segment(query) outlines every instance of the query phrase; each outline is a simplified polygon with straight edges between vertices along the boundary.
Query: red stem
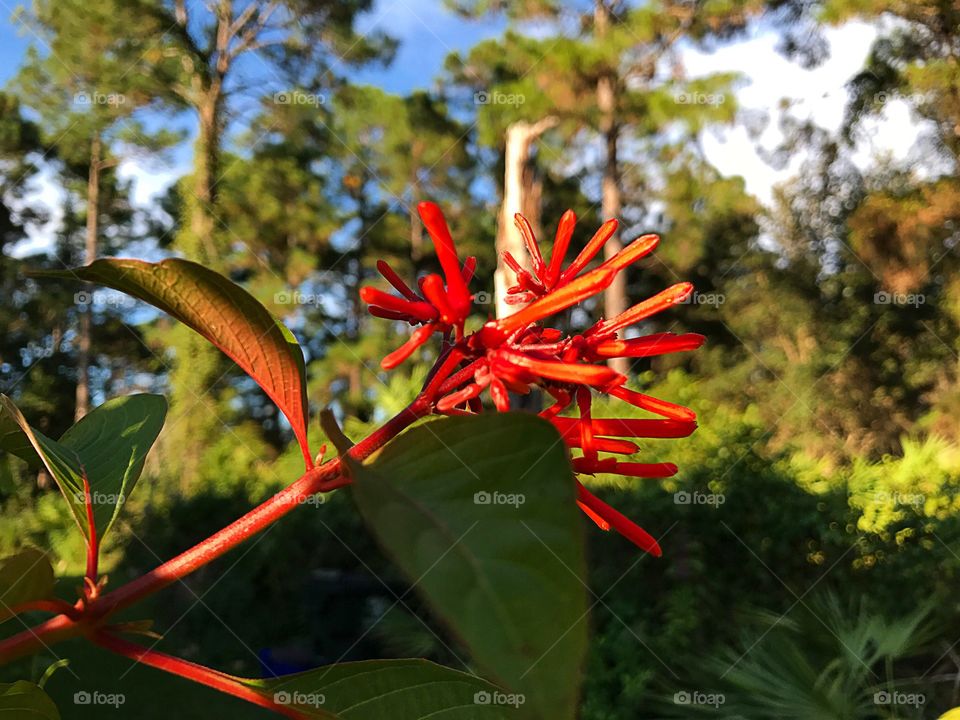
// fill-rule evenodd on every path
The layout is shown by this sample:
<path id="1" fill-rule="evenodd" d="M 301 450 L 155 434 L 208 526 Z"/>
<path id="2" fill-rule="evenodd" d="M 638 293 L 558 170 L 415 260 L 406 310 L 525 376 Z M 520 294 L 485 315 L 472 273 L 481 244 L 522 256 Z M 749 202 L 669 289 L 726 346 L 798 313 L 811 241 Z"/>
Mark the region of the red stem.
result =
<path id="1" fill-rule="evenodd" d="M 90 484 L 84 470 L 82 477 L 84 488 L 85 507 L 88 525 L 86 577 L 89 581 L 84 591 L 90 599 L 96 596 L 97 590 L 98 560 L 99 548 L 93 508 Z"/>
<path id="2" fill-rule="evenodd" d="M 231 524 L 145 575 L 103 596 L 96 604 L 96 616 L 102 617 L 126 607 L 140 599 L 161 589 L 202 567 L 266 528 L 316 493 L 330 491 L 348 484 L 350 480 L 341 473 L 341 459 L 336 458 L 319 467 L 309 470 L 296 481 Z M 357 460 L 364 459 L 428 411 L 430 404 L 415 402 L 349 451 L 350 457 Z"/>
<path id="3" fill-rule="evenodd" d="M 46 645 L 84 633 L 100 624 L 110 615 L 168 586 L 216 559 L 266 528 L 316 493 L 330 491 L 350 483 L 350 478 L 343 475 L 338 458 L 310 469 L 296 481 L 229 525 L 177 556 L 137 579 L 98 598 L 87 606 L 82 618 L 76 621 L 62 615 L 0 641 L 0 665 L 40 650 Z M 363 460 L 432 409 L 432 398 L 422 394 L 408 407 L 350 450 L 350 458 Z"/>
<path id="4" fill-rule="evenodd" d="M 302 720 L 304 716 L 291 708 L 279 705 L 266 696 L 254 691 L 236 678 L 216 670 L 156 651 L 141 646 L 106 632 L 98 632 L 91 637 L 94 643 L 106 649 L 145 665 L 185 678 L 274 711 L 286 717 Z"/>
<path id="5" fill-rule="evenodd" d="M 62 614 L 67 616 L 74 620 L 78 619 L 81 613 L 80 609 L 61 599 L 55 598 L 50 599 L 45 599 L 29 601 L 16 605 L 9 609 L 9 615 L 12 617 L 27 612 L 35 611 L 42 612 L 48 612 L 58 615 Z"/>

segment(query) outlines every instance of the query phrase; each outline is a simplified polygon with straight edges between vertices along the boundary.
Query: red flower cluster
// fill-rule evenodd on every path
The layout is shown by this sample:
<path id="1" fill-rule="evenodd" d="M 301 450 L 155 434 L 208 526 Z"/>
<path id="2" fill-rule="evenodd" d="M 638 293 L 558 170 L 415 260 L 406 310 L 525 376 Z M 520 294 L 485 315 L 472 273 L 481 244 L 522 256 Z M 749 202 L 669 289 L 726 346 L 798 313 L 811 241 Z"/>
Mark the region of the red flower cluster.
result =
<path id="1" fill-rule="evenodd" d="M 446 337 L 442 359 L 425 388 L 435 399 L 435 411 L 444 414 L 468 414 L 482 411 L 480 395 L 486 390 L 498 412 L 510 410 L 510 393 L 527 394 L 535 385 L 551 396 L 555 402 L 539 414 L 555 424 L 567 446 L 579 453 L 571 459 L 576 474 L 610 473 L 639 478 L 662 478 L 674 475 L 678 468 L 671 463 L 644 463 L 618 460 L 617 456 L 637 453 L 636 438 L 672 438 L 689 436 L 696 428 L 696 414 L 686 408 L 625 388 L 626 377 L 606 366 L 607 359 L 621 357 L 640 358 L 696 349 L 705 341 L 703 335 L 660 333 L 622 340 L 620 332 L 687 298 L 694 288 L 688 283 L 677 284 L 609 319 L 602 319 L 582 333 L 571 336 L 542 322 L 606 289 L 623 269 L 652 252 L 660 238 L 645 234 L 590 271 L 586 269 L 616 230 L 617 220 L 607 220 L 567 268 L 562 268 L 577 217 L 568 210 L 560 220 L 549 262 L 545 261 L 528 221 L 519 214 L 515 219 L 531 259 L 532 273 L 507 252 L 502 259 L 514 272 L 518 282 L 508 290 L 508 302 L 527 305 L 511 316 L 490 321 L 474 332 L 464 335 L 464 324 L 473 302 L 467 286 L 477 262 L 471 257 L 461 266 L 448 227 L 437 205 L 422 202 L 418 209 L 436 249 L 444 276 L 428 275 L 420 281 L 418 295 L 384 262 L 377 263 L 381 273 L 402 298 L 366 286 L 360 293 L 373 315 L 420 325 L 408 341 L 381 361 L 386 370 L 404 361 L 436 331 Z M 600 528 L 617 530 L 644 550 L 660 556 L 660 547 L 652 536 L 589 492 L 578 480 L 578 505 Z M 593 393 L 605 393 L 651 413 L 661 419 L 593 418 L 591 411 Z M 576 404 L 578 418 L 560 415 Z"/>

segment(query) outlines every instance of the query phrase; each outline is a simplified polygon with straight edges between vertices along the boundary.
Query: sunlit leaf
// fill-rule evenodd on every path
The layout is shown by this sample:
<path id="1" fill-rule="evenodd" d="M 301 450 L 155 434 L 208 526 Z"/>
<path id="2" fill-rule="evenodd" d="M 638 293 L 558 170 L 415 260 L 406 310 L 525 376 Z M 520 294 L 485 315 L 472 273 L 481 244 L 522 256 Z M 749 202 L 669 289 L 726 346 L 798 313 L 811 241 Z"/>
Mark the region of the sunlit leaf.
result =
<path id="1" fill-rule="evenodd" d="M 18 720 L 60 720 L 60 715 L 56 706 L 47 694 L 38 685 L 25 681 L 19 681 L 12 683 L 0 683 L 0 717 Z"/>
<path id="2" fill-rule="evenodd" d="M 24 603 L 53 597 L 55 578 L 53 569 L 47 555 L 38 549 L 28 548 L 0 560 L 0 619 L 4 619 L 10 615 L 13 608 Z"/>
<path id="3" fill-rule="evenodd" d="M 91 411 L 55 441 L 32 428 L 10 399 L 0 395 L 0 414 L 15 424 L 49 472 L 66 498 L 73 515 L 85 535 L 89 536 L 83 478 L 85 473 L 90 486 L 97 536 L 102 539 L 113 523 L 133 489 L 142 472 L 144 460 L 162 428 L 166 412 L 166 401 L 161 395 L 137 394 L 112 399 Z M 10 445 L 17 444 L 8 434 L 7 440 Z"/>
<path id="4" fill-rule="evenodd" d="M 521 717 L 560 720 L 575 718 L 587 636 L 587 594 L 583 581 L 585 564 L 581 521 L 577 513 L 571 467 L 558 433 L 548 422 L 527 414 L 491 414 L 435 420 L 410 430 L 364 464 L 351 463 L 354 497 L 367 525 L 415 585 L 470 650 L 472 659 L 482 671 L 525 699 L 518 709 Z"/>
<path id="5" fill-rule="evenodd" d="M 297 674 L 262 680 L 241 680 L 245 684 L 278 704 L 295 709 L 310 718 L 353 720 L 423 720 L 427 718 L 442 720 L 500 720 L 513 717 L 511 705 L 495 704 L 495 700 L 505 696 L 491 684 L 474 676 L 419 659 L 405 659 L 340 663 Z"/>
<path id="6" fill-rule="evenodd" d="M 293 334 L 248 292 L 225 277 L 197 263 L 175 258 L 153 263 L 131 259 L 108 258 L 95 261 L 90 265 L 70 270 L 36 272 L 36 276 L 70 278 L 102 284 L 144 300 L 183 322 L 214 344 L 251 376 L 277 405 L 290 422 L 308 465 L 311 457 L 307 442 L 307 410 L 305 368 L 303 354 Z"/>

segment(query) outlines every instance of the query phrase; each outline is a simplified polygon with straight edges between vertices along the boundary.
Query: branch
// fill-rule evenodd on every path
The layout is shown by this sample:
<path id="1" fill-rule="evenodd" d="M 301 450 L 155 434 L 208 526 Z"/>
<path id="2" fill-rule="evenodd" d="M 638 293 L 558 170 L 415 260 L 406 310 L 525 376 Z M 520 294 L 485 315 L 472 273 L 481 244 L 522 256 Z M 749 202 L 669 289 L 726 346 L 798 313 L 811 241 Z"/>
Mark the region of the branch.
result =
<path id="1" fill-rule="evenodd" d="M 219 671 L 141 646 L 106 632 L 98 632 L 90 638 L 96 644 L 115 653 L 151 667 L 185 678 L 259 706 L 267 708 L 287 717 L 301 720 L 304 716 L 295 710 L 278 704 L 267 697 L 256 692 L 235 678 Z"/>
<path id="2" fill-rule="evenodd" d="M 75 620 L 65 614 L 0 641 L 0 665 L 36 652 L 54 643 L 96 630 L 109 616 L 178 581 L 218 558 L 268 527 L 295 508 L 304 504 L 304 499 L 320 492 L 328 492 L 349 484 L 350 479 L 341 472 L 341 458 L 336 458 L 303 474 L 299 479 L 221 530 L 139 578 L 95 599 L 85 607 L 82 616 Z M 413 403 L 350 450 L 350 457 L 359 461 L 366 458 L 420 418 L 431 413 L 433 395 L 421 394 Z"/>
<path id="3" fill-rule="evenodd" d="M 257 20 L 247 31 L 242 34 L 238 45 L 230 55 L 234 58 L 250 49 L 257 49 L 271 43 L 263 41 L 257 42 L 258 36 L 265 28 L 270 18 L 279 7 L 281 2 L 275 0 L 258 14 Z"/>
<path id="4" fill-rule="evenodd" d="M 531 140 L 535 139 L 558 124 L 560 120 L 555 116 L 548 116 L 532 124 L 529 128 L 530 137 L 528 138 Z"/>
<path id="5" fill-rule="evenodd" d="M 58 598 L 51 599 L 45 599 L 29 601 L 16 605 L 9 609 L 11 617 L 27 612 L 35 611 L 40 612 L 47 612 L 57 615 L 65 615 L 74 620 L 79 619 L 81 610 L 66 601 Z"/>
<path id="6" fill-rule="evenodd" d="M 175 17 L 178 24 L 184 27 L 188 27 L 188 11 L 185 0 L 176 0 L 175 7 Z"/>

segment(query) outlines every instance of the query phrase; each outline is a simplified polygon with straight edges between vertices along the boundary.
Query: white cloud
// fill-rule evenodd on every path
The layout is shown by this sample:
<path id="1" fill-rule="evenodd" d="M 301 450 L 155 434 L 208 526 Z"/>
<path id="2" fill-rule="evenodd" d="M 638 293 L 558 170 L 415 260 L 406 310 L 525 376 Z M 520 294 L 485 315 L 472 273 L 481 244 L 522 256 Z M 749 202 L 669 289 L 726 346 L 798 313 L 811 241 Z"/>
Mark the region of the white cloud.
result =
<path id="1" fill-rule="evenodd" d="M 736 71 L 744 75 L 746 84 L 737 91 L 738 102 L 746 110 L 760 110 L 769 114 L 770 122 L 758 141 L 766 148 L 772 148 L 783 138 L 777 126 L 777 107 L 781 99 L 791 100 L 791 113 L 800 118 L 812 118 L 819 125 L 834 132 L 840 127 L 848 94 L 845 85 L 862 67 L 877 32 L 873 26 L 856 21 L 839 28 L 826 29 L 825 33 L 830 46 L 830 58 L 820 66 L 807 71 L 776 52 L 777 37 L 773 32 L 767 32 L 708 54 L 692 49 L 684 52 L 683 59 L 689 76 L 697 77 L 716 72 Z M 766 203 L 771 202 L 773 185 L 791 177 L 802 159 L 795 157 L 783 170 L 776 170 L 764 162 L 757 153 L 756 143 L 742 126 L 705 135 L 703 143 L 707 158 L 724 174 L 744 176 L 748 190 Z M 881 118 L 865 125 L 864 141 L 858 147 L 853 159 L 863 168 L 877 157 L 885 154 L 901 160 L 909 153 L 917 133 L 917 126 L 903 101 L 888 102 Z"/>

